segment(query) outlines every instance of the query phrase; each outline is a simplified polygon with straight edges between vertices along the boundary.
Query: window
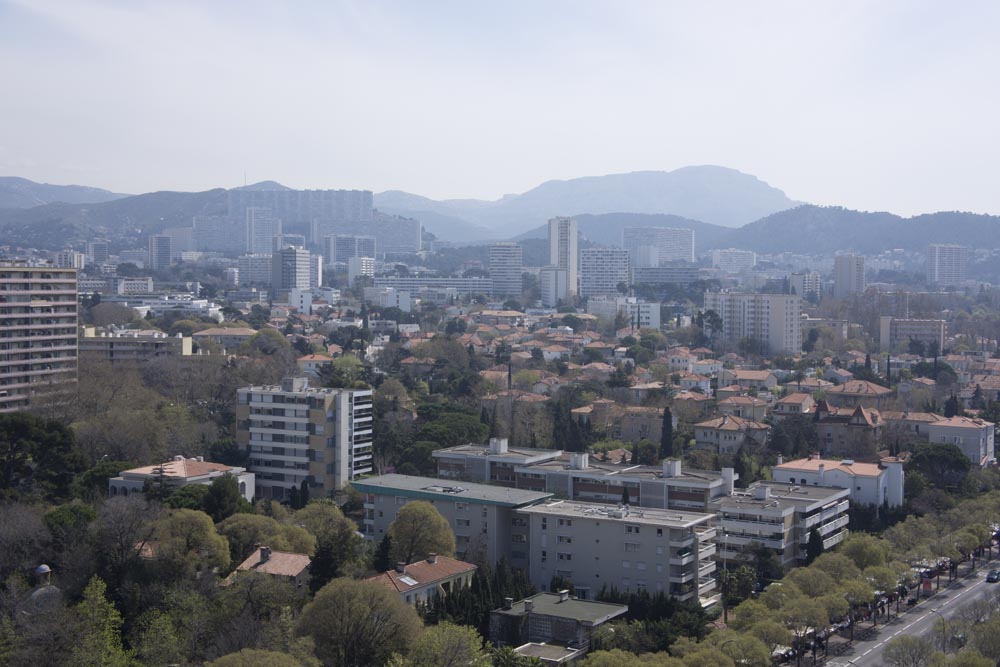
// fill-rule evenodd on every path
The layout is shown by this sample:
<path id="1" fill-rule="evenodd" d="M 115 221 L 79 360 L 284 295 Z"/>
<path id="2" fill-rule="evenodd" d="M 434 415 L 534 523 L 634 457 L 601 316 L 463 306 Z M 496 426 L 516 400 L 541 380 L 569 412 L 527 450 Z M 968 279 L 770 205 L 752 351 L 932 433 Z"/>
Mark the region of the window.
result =
<path id="1" fill-rule="evenodd" d="M 568 561 L 572 560 L 572 554 L 568 553 L 560 553 L 562 552 L 558 553 L 558 560 L 563 561 Z"/>
<path id="2" fill-rule="evenodd" d="M 663 529 L 661 528 L 657 528 L 657 535 L 658 537 L 662 537 L 663 533 Z"/>
<path id="3" fill-rule="evenodd" d="M 466 519 L 456 519 L 456 525 L 460 527 L 469 527 L 471 523 L 470 520 Z"/>
<path id="4" fill-rule="evenodd" d="M 627 560 L 623 560 L 622 563 L 622 568 L 625 569 L 629 569 L 631 566 L 631 562 Z"/>
<path id="5" fill-rule="evenodd" d="M 636 543 L 624 543 L 624 552 L 629 553 L 638 552 L 640 548 L 640 545 Z"/>
<path id="6" fill-rule="evenodd" d="M 515 543 L 526 543 L 526 536 L 522 534 L 513 534 L 511 540 Z"/>
<path id="7" fill-rule="evenodd" d="M 541 550 L 541 562 L 544 563 L 547 561 L 547 551 L 543 550 L 542 552 Z"/>
<path id="8" fill-rule="evenodd" d="M 561 526 L 572 526 L 572 520 L 568 519 L 559 519 L 558 521 L 558 525 Z"/>
<path id="9" fill-rule="evenodd" d="M 559 536 L 558 538 L 558 542 L 564 544 L 568 544 L 572 543 L 572 537 L 566 536 Z"/>
<path id="10" fill-rule="evenodd" d="M 542 517 L 541 523 L 541 527 L 542 531 L 547 529 L 547 519 L 546 517 Z"/>
<path id="11" fill-rule="evenodd" d="M 639 534 L 640 532 L 640 528 L 639 526 L 627 525 L 626 528 L 626 533 L 629 534 Z"/>
<path id="12" fill-rule="evenodd" d="M 466 511 L 468 508 L 468 504 L 464 502 L 456 502 L 455 506 L 457 511 Z"/>

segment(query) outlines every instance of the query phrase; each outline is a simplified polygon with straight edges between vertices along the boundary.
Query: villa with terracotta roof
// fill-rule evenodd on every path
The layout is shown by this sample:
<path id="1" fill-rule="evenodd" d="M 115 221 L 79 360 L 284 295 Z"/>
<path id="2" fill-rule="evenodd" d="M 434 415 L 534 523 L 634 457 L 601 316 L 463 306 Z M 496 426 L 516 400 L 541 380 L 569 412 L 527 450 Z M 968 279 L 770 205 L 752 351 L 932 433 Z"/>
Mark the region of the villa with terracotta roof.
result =
<path id="1" fill-rule="evenodd" d="M 986 467 L 995 461 L 995 424 L 978 418 L 955 416 L 928 424 L 929 439 L 931 443 L 953 444 L 960 448 L 967 458 L 975 465 Z"/>
<path id="2" fill-rule="evenodd" d="M 245 560 L 237 567 L 234 576 L 241 572 L 256 572 L 276 577 L 285 578 L 295 584 L 296 588 L 304 590 L 304 587 L 308 584 L 311 559 L 308 555 L 290 552 L 276 551 L 267 546 L 260 546 Z"/>
<path id="3" fill-rule="evenodd" d="M 326 354 L 310 354 L 301 356 L 296 360 L 299 370 L 304 374 L 317 379 L 322 369 L 327 366 L 332 365 L 333 357 Z"/>
<path id="4" fill-rule="evenodd" d="M 795 392 L 783 397 L 776 402 L 773 411 L 773 420 L 778 421 L 788 418 L 800 416 L 812 416 L 815 405 L 815 402 L 810 394 L 798 392 Z"/>
<path id="5" fill-rule="evenodd" d="M 720 454 L 735 454 L 746 444 L 753 442 L 759 444 L 766 443 L 770 429 L 767 424 L 731 415 L 723 416 L 698 423 L 694 425 L 694 432 L 697 448 L 710 450 Z"/>
<path id="6" fill-rule="evenodd" d="M 233 351 L 243 343 L 249 340 L 259 332 L 251 328 L 241 327 L 228 328 L 222 327 L 215 327 L 192 333 L 192 338 L 196 343 L 200 343 L 206 340 L 211 340 L 218 343 L 228 350 Z"/>
<path id="7" fill-rule="evenodd" d="M 718 380 L 719 386 L 734 384 L 741 386 L 745 389 L 768 390 L 778 385 L 776 376 L 771 372 L 766 370 L 722 369 L 718 375 Z"/>
<path id="8" fill-rule="evenodd" d="M 831 457 L 844 457 L 859 461 L 874 462 L 878 460 L 878 453 L 884 423 L 878 411 L 861 406 L 853 407 L 835 407 L 828 404 L 824 399 L 816 404 L 816 427 L 821 453 Z"/>
<path id="9" fill-rule="evenodd" d="M 822 458 L 817 454 L 807 458 L 782 462 L 772 468 L 773 481 L 791 484 L 834 487 L 851 490 L 849 498 L 852 505 L 898 507 L 904 503 L 904 476 L 902 460 L 894 457 L 881 459 L 879 463 L 863 463 L 848 459 L 839 460 Z"/>
<path id="10" fill-rule="evenodd" d="M 236 478 L 241 496 L 251 503 L 254 499 L 255 475 L 242 467 L 204 461 L 203 457 L 186 458 L 182 456 L 176 456 L 172 460 L 159 464 L 122 471 L 118 477 L 108 479 L 109 495 L 114 496 L 141 493 L 147 483 L 160 483 L 173 488 L 194 484 L 209 485 L 217 478 L 227 475 L 231 475 Z"/>
<path id="11" fill-rule="evenodd" d="M 732 415 L 747 419 L 759 421 L 764 419 L 767 413 L 768 403 L 761 399 L 749 396 L 735 396 L 719 400 L 717 405 L 720 413 L 724 415 Z"/>
<path id="12" fill-rule="evenodd" d="M 894 393 L 892 389 L 864 380 L 852 380 L 838 386 L 829 387 L 826 391 L 826 398 L 830 405 L 837 407 L 849 407 L 862 406 L 866 408 L 880 408 Z"/>
<path id="13" fill-rule="evenodd" d="M 455 591 L 470 586 L 477 566 L 461 560 L 435 554 L 430 554 L 427 558 L 410 564 L 398 564 L 395 569 L 367 578 L 366 581 L 382 584 L 395 593 L 405 602 L 412 605 L 429 603 L 438 595 L 448 595 Z"/>

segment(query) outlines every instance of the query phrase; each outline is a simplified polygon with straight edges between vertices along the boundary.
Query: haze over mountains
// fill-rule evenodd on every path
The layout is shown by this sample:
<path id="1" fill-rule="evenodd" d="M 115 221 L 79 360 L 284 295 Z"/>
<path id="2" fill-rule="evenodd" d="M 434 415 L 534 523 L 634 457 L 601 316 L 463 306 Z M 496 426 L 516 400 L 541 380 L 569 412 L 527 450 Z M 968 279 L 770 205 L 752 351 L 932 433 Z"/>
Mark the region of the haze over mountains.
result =
<path id="1" fill-rule="evenodd" d="M 669 226 L 695 229 L 697 252 L 732 246 L 764 253 L 788 252 L 819 254 L 850 250 L 872 254 L 894 248 L 922 251 L 928 243 L 954 242 L 956 228 L 961 228 L 963 244 L 990 248 L 1000 246 L 1000 217 L 956 212 L 940 212 L 905 218 L 889 213 L 799 204 L 777 189 L 752 176 L 721 167 L 689 167 L 670 172 L 639 172 L 547 182 L 520 195 L 509 195 L 495 201 L 469 200 L 436 200 L 396 190 L 375 194 L 375 205 L 382 211 L 416 218 L 440 239 L 463 242 L 546 237 L 546 220 L 557 215 L 572 215 L 578 220 L 581 233 L 594 244 L 618 244 L 625 226 Z M 226 213 L 226 190 L 220 188 L 203 192 L 158 192 L 126 196 L 95 188 L 39 184 L 19 178 L 0 178 L 0 243 L 58 249 L 75 239 L 112 236 L 124 247 L 143 247 L 147 236 L 168 227 L 189 226 L 193 216 Z M 265 181 L 244 187 L 262 190 L 287 188 L 275 181 Z"/>

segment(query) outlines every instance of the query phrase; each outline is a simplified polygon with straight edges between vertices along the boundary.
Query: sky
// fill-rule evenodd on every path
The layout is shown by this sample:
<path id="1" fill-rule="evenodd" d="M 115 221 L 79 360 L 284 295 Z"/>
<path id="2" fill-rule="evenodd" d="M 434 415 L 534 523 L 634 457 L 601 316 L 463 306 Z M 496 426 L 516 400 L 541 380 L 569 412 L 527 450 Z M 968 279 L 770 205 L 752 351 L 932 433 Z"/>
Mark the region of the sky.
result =
<path id="1" fill-rule="evenodd" d="M 95 186 L 129 194 L 155 190 L 203 190 L 271 179 L 298 188 L 400 189 L 434 198 L 497 198 L 555 179 L 706 164 L 724 165 L 756 176 L 801 201 L 907 214 L 943 210 L 1000 213 L 997 161 L 1000 154 L 1000 39 L 1000 2 L 905 0 L 815 2 L 511 0 L 502 2 L 442 1 L 186 1 L 0 0 L 0 175 Z"/>

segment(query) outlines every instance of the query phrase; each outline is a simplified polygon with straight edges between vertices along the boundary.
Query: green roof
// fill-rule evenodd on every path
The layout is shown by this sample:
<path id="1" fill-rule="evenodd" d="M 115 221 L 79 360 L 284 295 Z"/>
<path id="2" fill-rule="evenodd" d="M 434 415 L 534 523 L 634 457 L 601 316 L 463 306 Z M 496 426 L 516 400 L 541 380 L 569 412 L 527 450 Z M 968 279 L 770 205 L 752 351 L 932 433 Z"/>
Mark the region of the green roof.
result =
<path id="1" fill-rule="evenodd" d="M 587 600 L 582 600 L 572 597 L 562 600 L 560 594 L 548 593 L 538 593 L 538 594 L 514 603 L 510 609 L 500 609 L 493 612 L 507 615 L 518 616 L 525 614 L 525 602 L 531 600 L 533 608 L 531 613 L 568 619 L 587 624 L 596 625 L 603 623 L 628 612 L 628 606 Z"/>
<path id="2" fill-rule="evenodd" d="M 351 485 L 361 492 L 385 495 L 393 495 L 426 500 L 440 500 L 445 499 L 476 504 L 494 505 L 505 507 L 520 507 L 537 503 L 552 497 L 552 493 L 526 490 L 451 480 L 395 474 L 389 474 L 351 481 Z"/>

